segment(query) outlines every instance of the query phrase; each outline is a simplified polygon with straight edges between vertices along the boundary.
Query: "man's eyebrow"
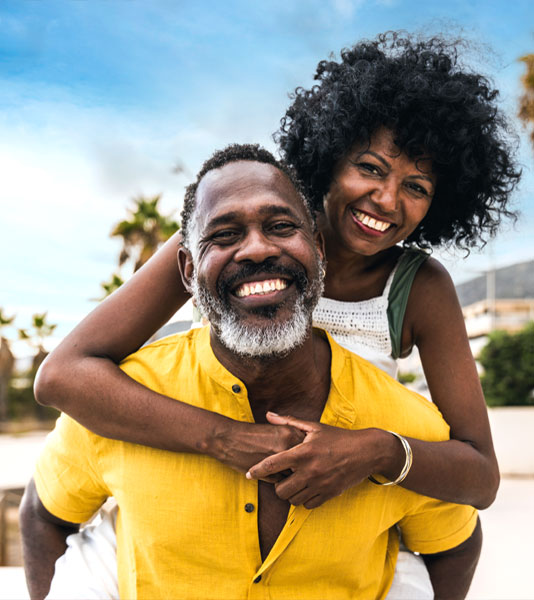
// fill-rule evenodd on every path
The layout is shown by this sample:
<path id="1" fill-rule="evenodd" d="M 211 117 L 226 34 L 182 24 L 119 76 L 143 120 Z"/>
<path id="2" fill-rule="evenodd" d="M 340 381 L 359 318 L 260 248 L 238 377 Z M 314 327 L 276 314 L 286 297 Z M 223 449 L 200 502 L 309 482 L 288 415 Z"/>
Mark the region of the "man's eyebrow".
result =
<path id="1" fill-rule="evenodd" d="M 258 212 L 262 216 L 268 216 L 285 215 L 293 218 L 300 219 L 299 215 L 291 208 L 288 206 L 283 206 L 275 204 L 261 207 Z"/>
<path id="2" fill-rule="evenodd" d="M 209 221 L 206 225 L 206 229 L 214 228 L 220 225 L 224 225 L 237 220 L 239 216 L 237 212 L 228 212 L 213 218 L 209 220 Z"/>
<path id="3" fill-rule="evenodd" d="M 302 220 L 294 210 L 287 206 L 283 206 L 275 204 L 263 206 L 258 209 L 258 214 L 263 217 L 282 215 L 288 216 L 300 220 Z M 239 220 L 242 215 L 236 211 L 231 211 L 220 215 L 219 215 L 211 219 L 206 225 L 206 229 L 212 229 L 221 225 L 225 225 Z"/>

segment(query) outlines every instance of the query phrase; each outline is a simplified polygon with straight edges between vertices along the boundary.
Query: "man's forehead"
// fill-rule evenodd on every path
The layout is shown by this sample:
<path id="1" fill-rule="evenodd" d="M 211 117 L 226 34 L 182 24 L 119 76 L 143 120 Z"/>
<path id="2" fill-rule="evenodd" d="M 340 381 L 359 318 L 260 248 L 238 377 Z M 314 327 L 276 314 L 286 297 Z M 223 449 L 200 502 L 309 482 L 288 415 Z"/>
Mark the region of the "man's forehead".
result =
<path id="1" fill-rule="evenodd" d="M 220 168 L 208 172 L 201 181 L 197 190 L 197 217 L 201 216 L 203 221 L 209 220 L 209 216 L 226 210 L 234 202 L 238 203 L 234 208 L 246 208 L 247 203 L 254 204 L 260 199 L 273 203 L 284 205 L 303 217 L 307 213 L 302 198 L 287 175 L 271 164 L 247 160 L 229 163 Z"/>

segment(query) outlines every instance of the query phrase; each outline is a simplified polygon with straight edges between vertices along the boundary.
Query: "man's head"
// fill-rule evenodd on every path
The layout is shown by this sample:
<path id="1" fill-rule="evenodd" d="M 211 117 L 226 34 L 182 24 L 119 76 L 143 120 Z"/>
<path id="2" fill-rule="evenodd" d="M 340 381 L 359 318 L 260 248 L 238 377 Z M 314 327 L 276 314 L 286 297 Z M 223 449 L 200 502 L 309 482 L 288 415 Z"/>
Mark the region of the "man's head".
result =
<path id="1" fill-rule="evenodd" d="M 256 357 L 286 354 L 305 340 L 310 331 L 312 312 L 322 292 L 322 253 L 309 208 L 291 171 L 266 151 L 256 146 L 233 145 L 215 155 L 205 163 L 193 185 L 187 190 L 182 217 L 184 247 L 178 252 L 182 276 L 203 314 L 209 319 L 218 338 L 224 346 L 237 354 Z"/>

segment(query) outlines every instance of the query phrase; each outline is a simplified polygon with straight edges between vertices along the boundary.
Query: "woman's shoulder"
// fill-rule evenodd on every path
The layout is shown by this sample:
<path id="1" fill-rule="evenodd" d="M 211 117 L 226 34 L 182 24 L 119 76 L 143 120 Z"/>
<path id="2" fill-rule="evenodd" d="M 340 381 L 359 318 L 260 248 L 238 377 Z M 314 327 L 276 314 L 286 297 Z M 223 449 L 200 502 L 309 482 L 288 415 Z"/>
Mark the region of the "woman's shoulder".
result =
<path id="1" fill-rule="evenodd" d="M 417 338 L 421 332 L 428 329 L 431 324 L 442 319 L 446 315 L 459 315 L 461 310 L 453 281 L 447 269 L 435 258 L 430 257 L 418 270 L 411 289 L 406 310 L 406 326 L 412 333 L 412 339 Z"/>
<path id="2" fill-rule="evenodd" d="M 448 271 L 441 262 L 431 256 L 427 256 L 426 260 L 422 262 L 414 278 L 411 295 L 417 295 L 418 292 L 423 291 L 426 293 L 430 293 L 438 291 L 444 288 L 454 287 L 452 279 Z"/>

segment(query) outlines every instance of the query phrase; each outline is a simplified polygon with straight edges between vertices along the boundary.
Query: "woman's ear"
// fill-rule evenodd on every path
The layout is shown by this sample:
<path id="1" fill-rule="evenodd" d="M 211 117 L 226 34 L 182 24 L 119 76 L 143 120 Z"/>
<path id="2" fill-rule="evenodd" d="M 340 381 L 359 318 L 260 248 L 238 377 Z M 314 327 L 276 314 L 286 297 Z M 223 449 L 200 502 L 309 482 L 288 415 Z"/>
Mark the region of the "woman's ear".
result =
<path id="1" fill-rule="evenodd" d="M 194 270 L 194 267 L 191 255 L 189 251 L 181 245 L 178 247 L 177 258 L 180 273 L 183 284 L 188 293 L 192 294 L 191 283 L 192 278 Z"/>

